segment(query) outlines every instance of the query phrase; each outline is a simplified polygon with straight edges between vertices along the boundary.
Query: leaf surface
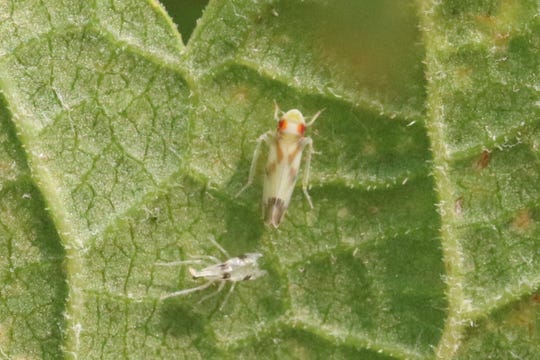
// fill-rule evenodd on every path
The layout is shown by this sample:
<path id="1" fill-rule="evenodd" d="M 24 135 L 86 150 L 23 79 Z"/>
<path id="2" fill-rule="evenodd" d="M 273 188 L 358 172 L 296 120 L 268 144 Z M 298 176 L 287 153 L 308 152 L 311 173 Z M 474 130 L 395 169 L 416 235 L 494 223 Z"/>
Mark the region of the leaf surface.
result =
<path id="1" fill-rule="evenodd" d="M 474 358 L 484 353 L 500 359 L 515 354 L 525 358 L 538 353 L 539 219 L 539 83 L 540 23 L 535 1 L 432 2 L 262 1 L 210 1 L 186 46 L 166 11 L 154 1 L 0 1 L 0 246 L 4 255 L 0 261 L 0 355 L 10 358 L 348 358 L 383 359 Z M 265 227 L 260 218 L 261 175 L 239 198 L 234 196 L 246 181 L 257 136 L 274 128 L 273 101 L 284 110 L 298 108 L 306 117 L 326 109 L 309 131 L 317 151 L 312 162 L 310 191 L 315 207 L 311 209 L 297 188 L 285 219 L 278 231 Z M 239 283 L 221 311 L 226 291 L 199 304 L 212 289 L 162 301 L 160 295 L 199 285 L 182 266 L 165 268 L 157 263 L 210 255 L 224 258 L 209 239 L 214 238 L 233 256 L 247 252 L 261 252 L 267 277 Z"/>

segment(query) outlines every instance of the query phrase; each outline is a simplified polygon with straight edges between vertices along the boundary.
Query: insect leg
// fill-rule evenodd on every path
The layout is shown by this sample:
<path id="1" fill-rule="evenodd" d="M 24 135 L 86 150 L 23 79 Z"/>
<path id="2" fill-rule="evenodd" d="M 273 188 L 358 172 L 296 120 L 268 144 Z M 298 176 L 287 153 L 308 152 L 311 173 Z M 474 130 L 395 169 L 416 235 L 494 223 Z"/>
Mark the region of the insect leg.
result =
<path id="1" fill-rule="evenodd" d="M 220 312 L 223 309 L 229 298 L 231 294 L 234 290 L 236 284 L 237 283 L 233 282 L 223 301 L 219 308 Z"/>
<path id="2" fill-rule="evenodd" d="M 308 188 L 310 168 L 311 158 L 314 151 L 313 146 L 313 142 L 311 138 L 307 137 L 303 139 L 304 147 L 307 147 L 307 151 L 305 159 L 305 167 L 303 176 L 302 187 L 303 192 L 311 208 L 313 208 L 312 202 L 308 192 Z M 319 112 L 318 114 L 315 116 L 318 116 Z"/>
<path id="3" fill-rule="evenodd" d="M 209 281 L 208 282 L 202 285 L 192 288 L 182 290 L 167 294 L 160 297 L 160 300 L 162 300 L 173 297 L 186 295 L 187 294 L 205 289 L 214 283 L 215 282 Z"/>
<path id="4" fill-rule="evenodd" d="M 255 174 L 257 163 L 261 153 L 261 146 L 264 141 L 267 145 L 269 141 L 273 136 L 273 132 L 269 131 L 260 136 L 257 140 L 257 144 L 254 152 L 252 161 L 249 174 L 247 184 L 234 196 L 237 197 L 251 185 L 253 181 Z"/>
<path id="5" fill-rule="evenodd" d="M 198 301 L 197 304 L 199 304 L 218 294 L 218 293 L 222 291 L 222 290 L 225 285 L 226 281 L 221 281 L 217 290 L 205 296 Z"/>
<path id="6" fill-rule="evenodd" d="M 206 263 L 212 263 L 210 264 L 220 263 L 221 261 L 221 260 L 214 256 L 208 255 L 200 255 L 196 256 L 194 256 L 190 257 L 197 260 L 194 261 L 200 261 L 200 263 L 204 263 L 205 261 L 202 260 L 206 260 Z M 208 261 L 209 260 L 211 261 Z"/>
<path id="7" fill-rule="evenodd" d="M 201 255 L 197 256 L 190 256 L 191 260 L 182 260 L 170 262 L 156 262 L 155 265 L 158 266 L 173 266 L 184 265 L 189 264 L 187 265 L 198 264 L 207 264 L 205 265 L 212 264 L 221 263 L 221 260 L 213 256 L 207 255 Z"/>
<path id="8" fill-rule="evenodd" d="M 278 123 L 279 119 L 279 114 L 280 110 L 278 105 L 276 101 L 274 99 L 273 103 L 274 101 L 274 118 Z"/>
<path id="9" fill-rule="evenodd" d="M 200 264 L 205 262 L 201 259 L 195 259 L 193 260 L 183 260 L 171 262 L 158 262 L 153 265 L 160 266 L 174 266 L 188 264 Z"/>

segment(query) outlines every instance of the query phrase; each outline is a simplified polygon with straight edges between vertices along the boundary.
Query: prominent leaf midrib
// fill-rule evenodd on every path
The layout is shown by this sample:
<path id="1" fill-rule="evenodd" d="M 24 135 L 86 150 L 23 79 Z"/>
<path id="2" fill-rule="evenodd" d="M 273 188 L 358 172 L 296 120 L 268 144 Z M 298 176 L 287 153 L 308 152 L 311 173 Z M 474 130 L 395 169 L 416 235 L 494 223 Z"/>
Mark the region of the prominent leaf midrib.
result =
<path id="1" fill-rule="evenodd" d="M 18 132 L 19 141 L 23 145 L 34 182 L 48 205 L 49 210 L 53 222 L 65 249 L 66 256 L 65 269 L 66 279 L 69 289 L 69 295 L 66 301 L 65 311 L 68 315 L 64 318 L 67 335 L 64 338 L 64 347 L 68 353 L 77 353 L 76 348 L 78 341 L 78 326 L 74 321 L 77 319 L 72 315 L 83 307 L 83 299 L 80 295 L 78 289 L 82 288 L 84 283 L 77 275 L 82 272 L 83 263 L 80 256 L 84 246 L 78 239 L 76 235 L 77 232 L 70 215 L 62 205 L 61 197 L 58 189 L 60 188 L 54 180 L 54 176 L 48 170 L 45 163 L 39 156 L 40 151 L 34 151 L 33 143 L 28 138 L 25 129 L 20 127 L 18 123 L 14 121 L 14 125 Z M 17 103 L 12 103 L 11 108 L 14 119 L 18 116 L 25 116 L 24 112 L 20 113 L 17 107 Z M 7 93 L 3 82 L 0 82 L 0 88 L 5 94 Z"/>
<path id="2" fill-rule="evenodd" d="M 492 224 L 494 220 L 502 223 L 516 215 L 511 213 L 524 206 L 519 204 L 517 209 L 508 209 L 504 212 L 495 214 L 493 218 L 486 218 L 486 213 L 481 219 L 472 219 L 468 217 L 466 223 L 454 208 L 454 203 L 459 197 L 459 191 L 450 176 L 456 164 L 471 159 L 471 167 L 483 150 L 503 147 L 536 122 L 532 121 L 524 122 L 506 129 L 481 143 L 461 145 L 450 142 L 444 121 L 444 114 L 441 109 L 444 103 L 444 96 L 436 84 L 439 80 L 428 75 L 434 74 L 441 69 L 437 61 L 437 56 L 444 56 L 439 47 L 427 46 L 428 99 L 428 137 L 431 138 L 434 175 L 439 198 L 443 255 L 445 260 L 447 275 L 446 281 L 449 306 L 445 327 L 436 351 L 437 356 L 444 359 L 453 357 L 458 349 L 469 322 L 479 319 L 504 307 L 534 290 L 539 284 L 540 279 L 534 278 L 513 286 L 506 286 L 480 306 L 474 306 L 463 287 L 465 280 L 464 252 L 456 229 L 476 224 L 481 225 Z M 424 32 L 425 43 L 432 45 L 435 41 L 429 36 L 437 36 L 430 32 Z M 429 17 L 421 17 L 425 23 L 429 23 Z M 431 22 L 429 28 L 433 28 Z"/>
<path id="3" fill-rule="evenodd" d="M 455 53 L 455 48 L 452 49 L 434 45 L 436 41 L 432 37 L 438 36 L 426 30 L 423 34 L 427 50 L 426 56 L 428 87 L 428 136 L 431 140 L 431 145 L 434 167 L 434 175 L 440 204 L 441 232 L 442 245 L 447 275 L 446 281 L 449 309 L 443 333 L 436 350 L 437 357 L 443 359 L 452 358 L 457 351 L 470 321 L 480 319 L 529 293 L 539 284 L 539 279 L 530 279 L 526 282 L 512 286 L 507 286 L 480 306 L 475 306 L 464 290 L 466 267 L 464 263 L 464 251 L 461 245 L 459 236 L 455 230 L 459 228 L 475 224 L 485 225 L 495 220 L 504 221 L 505 217 L 510 218 L 516 209 L 509 209 L 505 212 L 496 214 L 492 220 L 483 216 L 481 221 L 468 218 L 469 221 L 464 222 L 461 216 L 454 210 L 454 203 L 459 197 L 458 189 L 450 177 L 452 173 L 451 169 L 461 162 L 471 159 L 472 165 L 484 149 L 501 148 L 529 127 L 534 125 L 535 121 L 522 122 L 488 138 L 483 139 L 482 143 L 472 144 L 451 143 L 444 122 L 445 114 L 441 109 L 444 105 L 444 95 L 437 86 L 438 80 L 434 74 L 442 69 L 437 60 L 447 52 Z M 423 20 L 427 28 L 435 28 L 424 11 Z"/>
<path id="4" fill-rule="evenodd" d="M 466 318 L 462 316 L 467 312 L 462 308 L 464 303 L 465 298 L 462 287 L 460 286 L 463 282 L 463 277 L 461 274 L 464 268 L 463 263 L 463 250 L 459 241 L 452 229 L 452 225 L 456 222 L 454 214 L 454 201 L 457 197 L 453 196 L 456 192 L 448 176 L 449 170 L 448 165 L 441 153 L 437 151 L 436 144 L 433 148 L 434 177 L 440 203 L 441 237 L 443 256 L 446 266 L 447 279 L 446 277 L 447 293 L 449 308 L 444 330 L 436 351 L 439 358 L 451 358 L 454 352 L 457 348 L 454 343 L 461 338 Z M 441 129 L 436 126 L 428 126 L 428 134 L 434 144 L 440 143 L 442 136 Z M 435 119 L 432 121 L 438 121 L 438 117 L 434 114 L 430 114 Z M 430 96 L 428 91 L 428 102 Z"/>
<path id="5" fill-rule="evenodd" d="M 422 24 L 422 35 L 426 50 L 425 57 L 427 86 L 427 117 L 426 121 L 427 135 L 430 139 L 433 165 L 433 172 L 439 203 L 439 213 L 441 226 L 440 233 L 443 255 L 446 271 L 446 292 L 448 304 L 447 316 L 444 327 L 443 332 L 435 351 L 437 357 L 443 359 L 451 359 L 457 350 L 459 342 L 463 334 L 465 318 L 463 316 L 463 301 L 465 297 L 460 285 L 463 281 L 463 250 L 459 241 L 454 235 L 451 224 L 456 222 L 454 211 L 455 194 L 456 190 L 453 186 L 448 175 L 450 171 L 448 162 L 449 156 L 445 140 L 445 125 L 442 121 L 444 117 L 443 109 L 441 109 L 441 95 L 432 80 L 437 78 L 438 65 L 436 57 L 436 50 L 433 30 L 425 31 L 436 28 L 430 16 L 433 12 L 434 5 L 427 1 L 418 0 L 418 15 Z"/>

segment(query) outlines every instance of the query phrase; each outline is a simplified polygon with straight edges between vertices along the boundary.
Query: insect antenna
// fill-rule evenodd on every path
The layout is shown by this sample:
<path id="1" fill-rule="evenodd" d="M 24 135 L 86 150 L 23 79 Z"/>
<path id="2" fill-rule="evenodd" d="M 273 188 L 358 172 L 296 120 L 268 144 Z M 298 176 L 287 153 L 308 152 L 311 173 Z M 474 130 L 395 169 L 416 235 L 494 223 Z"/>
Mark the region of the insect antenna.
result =
<path id="1" fill-rule="evenodd" d="M 277 121 L 281 120 L 280 119 L 279 113 L 280 111 L 279 107 L 276 101 L 277 100 L 273 100 L 274 106 L 274 119 Z M 283 115 L 283 112 L 282 113 Z"/>
<path id="2" fill-rule="evenodd" d="M 228 253 L 214 238 L 215 237 L 209 237 L 209 239 L 226 257 L 227 258 L 231 258 L 231 257 Z M 215 262 L 219 263 L 220 261 L 216 259 L 217 261 Z"/>
<path id="3" fill-rule="evenodd" d="M 319 111 L 313 116 L 312 117 L 310 121 L 306 123 L 306 127 L 310 127 L 317 119 L 322 113 L 326 109 L 323 109 Z"/>

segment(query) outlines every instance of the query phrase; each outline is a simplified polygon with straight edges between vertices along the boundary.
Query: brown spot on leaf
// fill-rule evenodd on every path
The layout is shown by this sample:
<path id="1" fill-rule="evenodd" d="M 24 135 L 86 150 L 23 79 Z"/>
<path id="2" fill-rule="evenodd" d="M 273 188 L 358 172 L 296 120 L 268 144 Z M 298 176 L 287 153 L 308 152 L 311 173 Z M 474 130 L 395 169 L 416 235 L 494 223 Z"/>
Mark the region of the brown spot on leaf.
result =
<path id="1" fill-rule="evenodd" d="M 380 208 L 376 206 L 372 206 L 368 207 L 369 214 L 370 213 L 374 215 L 378 214 L 380 212 Z"/>
<path id="2" fill-rule="evenodd" d="M 518 232 L 523 233 L 529 231 L 534 225 L 534 220 L 531 213 L 529 209 L 521 209 L 516 215 L 512 223 L 512 227 Z"/>
<path id="3" fill-rule="evenodd" d="M 234 100 L 239 103 L 244 103 L 247 101 L 249 92 L 248 88 L 244 86 L 240 86 L 233 89 L 232 95 Z"/>
<path id="4" fill-rule="evenodd" d="M 513 309 L 509 312 L 507 316 L 504 320 L 504 325 L 516 328 L 522 328 L 526 329 L 527 335 L 531 338 L 537 338 L 537 334 L 536 331 L 537 327 L 538 302 L 534 300 L 537 294 L 533 294 L 530 298 L 525 298 L 516 304 Z"/>
<path id="5" fill-rule="evenodd" d="M 499 32 L 494 34 L 494 42 L 496 46 L 501 47 L 505 47 L 507 46 L 509 41 L 510 35 L 508 32 Z"/>
<path id="6" fill-rule="evenodd" d="M 476 169 L 481 170 L 485 169 L 489 164 L 491 157 L 491 152 L 487 150 L 484 150 L 481 155 L 479 159 L 477 160 L 476 165 L 475 164 Z"/>
<path id="7" fill-rule="evenodd" d="M 456 199 L 454 208 L 455 214 L 461 216 L 463 212 L 463 199 L 462 197 L 458 197 L 460 198 Z"/>

